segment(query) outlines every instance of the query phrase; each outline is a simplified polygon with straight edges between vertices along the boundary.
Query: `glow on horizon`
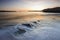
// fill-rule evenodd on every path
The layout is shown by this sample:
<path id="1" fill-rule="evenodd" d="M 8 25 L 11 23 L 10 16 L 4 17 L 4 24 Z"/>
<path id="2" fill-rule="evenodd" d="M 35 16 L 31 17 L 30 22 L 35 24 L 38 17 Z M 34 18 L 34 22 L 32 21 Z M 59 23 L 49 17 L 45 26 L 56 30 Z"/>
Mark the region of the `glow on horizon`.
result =
<path id="1" fill-rule="evenodd" d="M 41 10 L 45 9 L 45 6 L 36 4 L 34 5 L 33 5 L 29 8 L 32 10 Z"/>
<path id="2" fill-rule="evenodd" d="M 16 1 L 12 0 L 8 1 L 8 0 L 7 1 L 3 0 L 3 2 L 0 1 L 1 6 L 0 4 L 0 10 L 42 10 L 47 8 L 58 7 L 59 6 L 60 8 L 60 1 L 54 0 L 42 0 L 44 1 L 40 0 L 18 0 Z"/>

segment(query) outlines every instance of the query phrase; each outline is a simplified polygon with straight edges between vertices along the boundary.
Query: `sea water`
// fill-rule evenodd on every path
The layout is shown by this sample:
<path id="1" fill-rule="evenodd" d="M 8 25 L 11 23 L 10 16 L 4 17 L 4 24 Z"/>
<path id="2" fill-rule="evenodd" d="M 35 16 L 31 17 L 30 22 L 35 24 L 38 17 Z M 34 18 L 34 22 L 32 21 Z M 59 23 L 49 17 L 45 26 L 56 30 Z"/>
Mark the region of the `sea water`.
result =
<path id="1" fill-rule="evenodd" d="M 37 12 L 0 12 L 0 40 L 60 40 L 60 13 L 51 13 Z"/>

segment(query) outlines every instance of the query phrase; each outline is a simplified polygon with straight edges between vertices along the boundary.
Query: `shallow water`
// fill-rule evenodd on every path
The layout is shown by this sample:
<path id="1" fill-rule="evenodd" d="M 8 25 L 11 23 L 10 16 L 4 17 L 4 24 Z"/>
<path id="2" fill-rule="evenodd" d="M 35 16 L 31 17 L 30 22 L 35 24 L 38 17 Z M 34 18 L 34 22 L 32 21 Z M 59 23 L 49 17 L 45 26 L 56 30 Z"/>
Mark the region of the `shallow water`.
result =
<path id="1" fill-rule="evenodd" d="M 0 39 L 3 40 L 60 40 L 60 30 L 59 32 L 60 28 L 60 16 L 59 12 L 57 15 L 57 13 L 53 14 L 55 13 L 50 13 L 36 12 L 12 12 L 14 13 L 10 12 L 11 13 L 5 12 L 1 12 L 0 15 Z M 24 25 L 23 26 L 23 24 L 24 24 Z"/>

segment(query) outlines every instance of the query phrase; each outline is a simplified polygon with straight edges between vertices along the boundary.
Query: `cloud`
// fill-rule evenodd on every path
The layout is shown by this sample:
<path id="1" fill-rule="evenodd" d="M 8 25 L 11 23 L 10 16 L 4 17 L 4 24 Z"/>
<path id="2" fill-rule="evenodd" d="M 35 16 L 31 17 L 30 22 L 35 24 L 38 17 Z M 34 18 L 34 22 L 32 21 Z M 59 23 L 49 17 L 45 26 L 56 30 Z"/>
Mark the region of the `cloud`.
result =
<path id="1" fill-rule="evenodd" d="M 24 1 L 60 1 L 60 0 L 21 0 Z"/>

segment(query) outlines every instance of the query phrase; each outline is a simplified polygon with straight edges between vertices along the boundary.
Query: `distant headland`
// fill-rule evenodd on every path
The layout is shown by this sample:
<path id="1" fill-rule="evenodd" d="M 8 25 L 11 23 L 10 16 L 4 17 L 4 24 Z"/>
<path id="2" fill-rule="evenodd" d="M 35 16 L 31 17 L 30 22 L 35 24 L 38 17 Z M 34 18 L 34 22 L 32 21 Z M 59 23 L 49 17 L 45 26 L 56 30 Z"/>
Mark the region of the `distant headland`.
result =
<path id="1" fill-rule="evenodd" d="M 41 11 L 43 12 L 47 12 L 56 13 L 60 13 L 60 7 L 57 7 L 53 8 L 48 8 Z"/>
<path id="2" fill-rule="evenodd" d="M 0 12 L 44 12 L 55 13 L 60 13 L 60 7 L 56 7 L 52 8 L 49 8 L 41 10 L 26 10 L 28 11 L 24 10 L 15 11 L 13 10 L 0 10 Z"/>
<path id="3" fill-rule="evenodd" d="M 0 12 L 15 12 L 17 11 L 6 10 L 0 10 Z"/>

